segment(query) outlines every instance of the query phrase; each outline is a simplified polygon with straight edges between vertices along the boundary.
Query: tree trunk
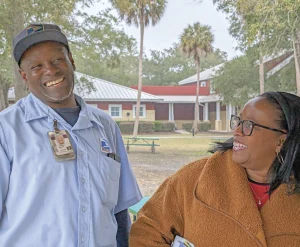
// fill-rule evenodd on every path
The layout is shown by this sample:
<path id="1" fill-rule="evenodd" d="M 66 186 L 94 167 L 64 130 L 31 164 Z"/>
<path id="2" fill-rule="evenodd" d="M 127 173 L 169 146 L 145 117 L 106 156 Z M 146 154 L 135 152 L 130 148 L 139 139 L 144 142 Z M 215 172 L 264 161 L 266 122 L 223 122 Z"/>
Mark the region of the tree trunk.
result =
<path id="1" fill-rule="evenodd" d="M 296 32 L 296 36 L 294 40 L 293 40 L 294 58 L 295 62 L 296 80 L 297 95 L 300 96 L 300 67 L 299 69 L 300 61 L 300 31 L 297 30 Z"/>
<path id="2" fill-rule="evenodd" d="M 260 94 L 263 94 L 264 92 L 264 83 L 265 85 L 264 78 L 264 67 L 263 54 L 260 50 L 259 55 L 259 72 L 260 88 Z"/>
<path id="3" fill-rule="evenodd" d="M 195 108 L 194 117 L 193 128 L 193 132 L 194 134 L 198 133 L 198 129 L 199 115 L 199 91 L 200 75 L 200 61 L 196 61 L 197 78 L 196 95 Z"/>
<path id="4" fill-rule="evenodd" d="M 8 94 L 9 86 L 8 82 L 4 81 L 3 81 L 1 82 L 0 83 L 0 111 L 1 111 L 8 107 Z M 1 77 L 0 75 L 0 79 L 1 81 Z"/>
<path id="5" fill-rule="evenodd" d="M 143 72 L 142 74 L 143 51 L 144 33 L 144 16 L 142 10 L 140 16 L 141 16 L 140 21 L 140 43 L 139 62 L 139 69 L 138 88 L 138 92 L 136 105 L 135 120 L 133 133 L 133 137 L 136 138 L 138 133 L 139 122 L 140 104 L 141 100 L 142 82 L 142 78 Z"/>
<path id="6" fill-rule="evenodd" d="M 5 93 L 8 93 L 2 88 L 0 88 L 0 111 L 4 110 L 8 105 L 8 104 L 5 99 Z"/>
<path id="7" fill-rule="evenodd" d="M 28 94 L 25 84 L 24 84 L 19 72 L 19 68 L 17 64 L 14 60 L 13 55 L 12 57 L 12 61 L 14 68 L 14 83 L 15 101 L 16 101 L 24 97 Z M 18 6 L 19 6 L 18 1 L 14 0 L 12 0 L 12 4 L 17 8 L 12 13 L 13 18 L 12 19 L 12 27 L 10 35 L 11 36 L 11 40 L 13 40 L 13 37 L 18 33 L 24 28 L 24 17 L 22 13 L 22 9 L 21 11 Z"/>

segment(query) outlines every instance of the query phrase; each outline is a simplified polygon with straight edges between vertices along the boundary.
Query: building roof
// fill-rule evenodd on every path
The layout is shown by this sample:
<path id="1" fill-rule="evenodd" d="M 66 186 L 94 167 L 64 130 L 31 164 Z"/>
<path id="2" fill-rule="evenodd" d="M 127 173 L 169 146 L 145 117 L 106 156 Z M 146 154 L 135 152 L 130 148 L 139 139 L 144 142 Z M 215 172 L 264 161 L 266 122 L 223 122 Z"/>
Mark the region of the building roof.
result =
<path id="1" fill-rule="evenodd" d="M 196 96 L 174 96 L 167 95 L 163 96 L 160 96 L 163 98 L 163 102 L 160 103 L 195 103 L 196 99 Z M 210 95 L 208 96 L 199 96 L 199 103 L 206 103 L 211 102 L 222 101 L 222 99 L 220 96 L 216 95 Z"/>
<path id="2" fill-rule="evenodd" d="M 75 87 L 74 92 L 79 95 L 83 98 L 88 101 L 136 101 L 138 90 L 134 89 L 121 85 L 104 80 L 77 72 L 76 71 L 76 76 L 78 80 L 85 78 L 94 85 L 95 91 L 90 91 L 87 89 L 82 90 L 82 87 L 78 86 Z M 157 101 L 161 101 L 161 98 L 154 95 L 142 92 L 141 95 L 141 101 L 153 102 Z"/>
<path id="3" fill-rule="evenodd" d="M 293 51 L 291 50 L 287 50 L 285 49 L 274 53 L 270 55 L 267 55 L 263 57 L 263 63 L 266 63 L 273 60 L 278 58 L 288 53 L 293 53 Z M 261 64 L 260 63 L 258 59 L 255 63 L 257 65 Z"/>
<path id="4" fill-rule="evenodd" d="M 222 63 L 212 68 L 205 70 L 201 72 L 200 73 L 200 81 L 203 81 L 208 80 L 214 77 L 219 70 L 224 66 L 224 63 Z M 197 80 L 197 74 L 194 75 L 179 82 L 177 83 L 180 85 L 182 85 L 196 82 Z"/>
<path id="5" fill-rule="evenodd" d="M 294 57 L 293 53 L 292 55 L 289 56 L 274 67 L 272 69 L 268 71 L 266 75 L 267 75 L 267 78 L 273 75 L 277 72 L 283 68 L 288 64 L 289 64 Z"/>
<path id="6" fill-rule="evenodd" d="M 182 86 L 176 85 L 178 86 L 142 86 L 142 91 L 145 92 L 155 95 L 195 95 L 196 93 L 196 85 L 186 86 Z M 199 95 L 209 95 L 210 93 L 210 88 L 208 87 L 199 87 Z M 137 89 L 137 86 L 133 86 L 130 88 Z"/>
<path id="7" fill-rule="evenodd" d="M 134 89 L 114 83 L 101 79 L 91 76 L 87 75 L 77 72 L 75 72 L 76 79 L 75 79 L 77 83 L 75 83 L 74 92 L 80 96 L 87 101 L 125 101 L 137 101 L 137 95 L 138 91 Z M 154 95 L 142 92 L 141 95 L 141 102 L 157 102 L 162 101 L 161 97 L 158 97 Z M 13 100 L 15 97 L 14 88 L 10 88 L 8 94 L 8 99 Z M 93 89 L 92 87 L 88 85 L 92 85 Z"/>

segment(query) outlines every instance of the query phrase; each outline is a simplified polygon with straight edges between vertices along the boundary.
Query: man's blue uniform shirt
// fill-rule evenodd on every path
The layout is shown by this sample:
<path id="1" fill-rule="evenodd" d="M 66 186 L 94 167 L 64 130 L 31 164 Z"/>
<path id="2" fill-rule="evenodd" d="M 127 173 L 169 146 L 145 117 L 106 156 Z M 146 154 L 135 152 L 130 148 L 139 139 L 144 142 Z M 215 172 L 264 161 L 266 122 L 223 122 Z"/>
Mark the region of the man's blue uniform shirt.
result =
<path id="1" fill-rule="evenodd" d="M 33 247 L 64 246 L 106 246 L 112 247 L 116 246 L 116 237 L 117 227 L 115 214 L 136 203 L 142 198 L 129 163 L 120 132 L 115 122 L 105 113 L 99 109 L 87 105 L 80 97 L 76 96 L 77 101 L 81 107 L 79 118 L 76 124 L 72 127 L 58 114 L 30 93 L 29 96 L 19 101 L 13 106 L 0 113 L 0 198 L 2 205 L 0 209 L 0 246 L 28 246 Z M 53 119 L 58 120 L 58 128 L 68 130 L 76 156 L 75 160 L 59 162 L 55 161 L 47 135 L 47 131 L 53 131 Z M 121 159 L 120 163 L 107 156 L 101 145 L 103 139 L 108 144 L 109 152 L 118 154 Z"/>

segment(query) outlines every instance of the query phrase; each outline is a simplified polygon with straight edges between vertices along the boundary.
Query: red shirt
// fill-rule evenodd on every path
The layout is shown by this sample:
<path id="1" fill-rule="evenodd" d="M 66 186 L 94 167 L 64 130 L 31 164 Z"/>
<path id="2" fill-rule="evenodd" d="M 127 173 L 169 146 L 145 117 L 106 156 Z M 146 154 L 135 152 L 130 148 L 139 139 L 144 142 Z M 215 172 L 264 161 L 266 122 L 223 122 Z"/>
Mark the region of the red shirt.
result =
<path id="1" fill-rule="evenodd" d="M 248 177 L 249 183 L 249 185 L 251 189 L 253 196 L 259 209 L 266 203 L 269 198 L 269 196 L 268 192 L 270 187 L 269 184 L 265 183 L 259 183 L 254 181 L 249 178 Z"/>

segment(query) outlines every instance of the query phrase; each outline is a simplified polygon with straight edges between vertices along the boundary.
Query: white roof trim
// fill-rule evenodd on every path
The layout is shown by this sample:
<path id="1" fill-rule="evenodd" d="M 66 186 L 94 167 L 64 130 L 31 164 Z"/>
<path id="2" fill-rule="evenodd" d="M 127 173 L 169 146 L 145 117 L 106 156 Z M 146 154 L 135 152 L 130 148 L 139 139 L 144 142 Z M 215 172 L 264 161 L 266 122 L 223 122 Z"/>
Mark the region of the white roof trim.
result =
<path id="1" fill-rule="evenodd" d="M 224 66 L 224 63 L 222 63 L 212 68 L 205 70 L 201 72 L 200 73 L 200 81 L 203 81 L 208 80 L 214 77 L 219 70 Z M 197 74 L 194 75 L 179 82 L 177 83 L 180 85 L 182 85 L 196 82 L 197 80 Z"/>
<path id="2" fill-rule="evenodd" d="M 166 95 L 162 96 L 163 100 L 164 101 L 159 103 L 195 103 L 196 99 L 196 96 L 191 95 L 189 96 L 175 96 Z M 218 95 L 210 95 L 208 96 L 199 96 L 199 103 L 205 103 L 214 102 L 218 102 L 223 100 L 223 98 Z"/>
<path id="3" fill-rule="evenodd" d="M 280 63 L 274 67 L 269 71 L 266 74 L 267 78 L 268 78 L 273 75 L 277 72 L 283 68 L 288 64 L 289 64 L 294 57 L 295 56 L 291 55 L 288 57 Z"/>

